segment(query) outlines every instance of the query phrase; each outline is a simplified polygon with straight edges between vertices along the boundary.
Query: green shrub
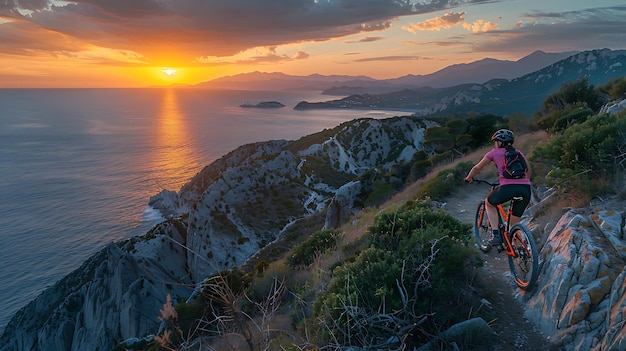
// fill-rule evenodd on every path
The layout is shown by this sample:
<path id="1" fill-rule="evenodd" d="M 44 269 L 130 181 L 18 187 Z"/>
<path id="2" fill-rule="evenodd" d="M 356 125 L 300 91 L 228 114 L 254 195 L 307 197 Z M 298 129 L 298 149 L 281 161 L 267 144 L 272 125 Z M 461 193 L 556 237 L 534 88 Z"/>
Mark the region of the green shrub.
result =
<path id="1" fill-rule="evenodd" d="M 442 170 L 436 176 L 425 183 L 418 194 L 419 197 L 423 197 L 427 196 L 434 200 L 441 200 L 451 193 L 464 183 L 464 179 L 468 172 L 472 166 L 469 162 L 460 162 L 455 168 Z"/>
<path id="2" fill-rule="evenodd" d="M 610 189 L 605 186 L 597 186 L 601 184 L 609 184 L 624 171 L 623 149 L 626 145 L 626 116 L 622 115 L 603 114 L 590 117 L 583 123 L 577 124 L 568 128 L 560 135 L 555 136 L 548 144 L 538 147 L 530 159 L 538 164 L 538 169 L 549 170 L 545 176 L 546 184 L 564 189 L 576 189 L 584 192 L 591 196 L 598 195 Z"/>
<path id="3" fill-rule="evenodd" d="M 576 81 L 570 82 L 563 84 L 560 90 L 548 96 L 544 101 L 544 107 L 546 111 L 555 110 L 562 110 L 570 106 L 583 103 L 594 111 L 598 111 L 605 102 L 598 90 L 594 89 L 594 86 L 588 84 L 588 78 L 584 77 Z"/>
<path id="4" fill-rule="evenodd" d="M 396 191 L 392 184 L 389 183 L 382 179 L 377 179 L 372 185 L 372 191 L 369 193 L 364 201 L 364 206 L 367 207 L 374 206 L 378 206 L 382 204 L 392 196 Z"/>
<path id="5" fill-rule="evenodd" d="M 314 305 L 314 314 L 327 328 L 328 337 L 336 338 L 351 335 L 357 338 L 351 342 L 366 342 L 358 339 L 358 335 L 378 336 L 383 337 L 386 333 L 376 329 L 377 325 L 366 325 L 360 318 L 370 318 L 379 314 L 394 315 L 396 319 L 414 323 L 414 317 L 433 313 L 432 317 L 433 325 L 448 326 L 463 319 L 472 304 L 461 303 L 466 281 L 467 267 L 478 267 L 482 264 L 471 242 L 470 225 L 462 223 L 443 212 L 432 210 L 429 204 L 411 202 L 396 212 L 386 212 L 376 217 L 374 225 L 368 230 L 367 239 L 370 247 L 360 252 L 354 259 L 337 266 L 333 271 L 327 290 L 320 294 Z"/>
<path id="6" fill-rule="evenodd" d="M 567 107 L 561 110 L 552 110 L 544 114 L 540 114 L 536 122 L 537 127 L 547 131 L 553 134 L 560 133 L 573 124 L 582 123 L 590 116 L 594 115 L 594 113 L 591 109 L 586 107 L 579 103 L 575 105 Z"/>
<path id="7" fill-rule="evenodd" d="M 612 79 L 598 89 L 605 94 L 609 94 L 611 98 L 615 100 L 619 100 L 623 99 L 626 92 L 626 78 L 622 77 Z"/>
<path id="8" fill-rule="evenodd" d="M 292 253 L 286 259 L 288 265 L 292 267 L 301 266 L 308 266 L 313 262 L 318 254 L 330 249 L 336 248 L 341 236 L 339 232 L 331 230 L 323 230 L 312 235 L 303 242 L 294 248 Z"/>

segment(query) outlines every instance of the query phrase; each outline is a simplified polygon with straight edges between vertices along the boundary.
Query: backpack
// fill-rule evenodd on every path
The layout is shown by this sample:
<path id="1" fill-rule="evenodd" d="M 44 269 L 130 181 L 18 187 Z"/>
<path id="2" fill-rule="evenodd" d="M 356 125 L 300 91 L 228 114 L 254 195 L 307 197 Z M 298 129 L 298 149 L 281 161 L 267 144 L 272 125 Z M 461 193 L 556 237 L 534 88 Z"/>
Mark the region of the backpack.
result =
<path id="1" fill-rule="evenodd" d="M 503 177 L 509 179 L 517 179 L 524 178 L 528 168 L 526 162 L 524 158 L 518 150 L 507 144 L 505 155 L 505 160 L 503 172 Z"/>

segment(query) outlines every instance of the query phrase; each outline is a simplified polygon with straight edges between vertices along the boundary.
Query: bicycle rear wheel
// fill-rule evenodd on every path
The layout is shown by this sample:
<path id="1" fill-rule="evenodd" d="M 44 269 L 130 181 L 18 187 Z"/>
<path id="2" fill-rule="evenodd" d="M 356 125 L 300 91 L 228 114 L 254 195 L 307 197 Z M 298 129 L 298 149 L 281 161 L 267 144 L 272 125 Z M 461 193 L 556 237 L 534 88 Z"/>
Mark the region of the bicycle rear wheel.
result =
<path id="1" fill-rule="evenodd" d="M 511 229 L 509 233 L 509 237 L 513 250 L 515 251 L 516 257 L 509 256 L 509 263 L 510 269 L 518 286 L 524 290 L 531 290 L 537 282 L 539 271 L 538 255 L 536 245 L 531 231 L 526 226 L 521 223 L 516 223 Z"/>
<path id="2" fill-rule="evenodd" d="M 484 200 L 479 203 L 477 208 L 476 213 L 474 225 L 474 233 L 476 240 L 478 248 L 485 253 L 488 253 L 492 247 L 488 241 L 492 231 L 490 226 L 485 208 L 485 202 Z"/>

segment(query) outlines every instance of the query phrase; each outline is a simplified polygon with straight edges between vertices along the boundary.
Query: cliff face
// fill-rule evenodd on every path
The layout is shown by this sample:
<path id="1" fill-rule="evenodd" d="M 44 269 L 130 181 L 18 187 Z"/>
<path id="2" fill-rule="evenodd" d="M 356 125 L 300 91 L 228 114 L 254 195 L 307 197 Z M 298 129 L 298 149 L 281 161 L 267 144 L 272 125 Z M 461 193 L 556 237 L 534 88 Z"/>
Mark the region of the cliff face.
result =
<path id="1" fill-rule="evenodd" d="M 171 223 L 158 226 L 143 238 L 134 238 L 117 244 L 111 243 L 89 259 L 82 266 L 47 290 L 18 312 L 8 324 L 0 340 L 0 351 L 27 350 L 55 351 L 62 350 L 112 350 L 118 341 L 139 335 L 147 335 L 156 331 L 159 325 L 158 314 L 168 293 L 175 297 L 187 297 L 191 291 L 185 265 L 186 251 L 179 246 L 185 236 L 175 227 L 182 228 Z"/>
<path id="2" fill-rule="evenodd" d="M 359 182 L 352 181 L 356 176 L 376 168 L 383 171 L 398 160 L 409 160 L 416 151 L 421 149 L 425 128 L 434 123 L 408 117 L 383 120 L 365 119 L 348 122 L 338 127 L 294 141 L 271 141 L 242 146 L 203 169 L 178 192 L 164 191 L 150 199 L 151 204 L 169 218 L 142 237 L 110 244 L 88 260 L 78 269 L 44 292 L 15 315 L 0 338 L 0 350 L 111 350 L 119 341 L 156 333 L 159 327 L 159 314 L 168 294 L 175 300 L 189 296 L 197 282 L 220 270 L 242 264 L 261 248 L 278 238 L 282 230 L 296 219 L 325 210 L 329 203 L 334 202 L 332 216 L 349 214 L 360 189 Z"/>
<path id="3" fill-rule="evenodd" d="M 349 212 L 353 201 L 359 190 L 359 183 L 350 182 L 356 177 L 368 171 L 379 168 L 383 171 L 400 160 L 408 161 L 416 151 L 421 150 L 425 128 L 434 123 L 408 117 L 383 120 L 365 119 L 348 122 L 332 131 L 325 131 L 294 142 L 282 141 L 273 141 L 248 145 L 239 148 L 204 169 L 179 191 L 176 209 L 161 208 L 164 213 L 189 213 L 187 245 L 193 253 L 189 257 L 188 264 L 194 281 L 221 270 L 242 264 L 258 250 L 276 239 L 284 228 L 297 219 L 324 210 L 342 187 L 349 183 L 350 192 L 342 189 L 343 213 Z M 158 197 L 153 201 L 169 204 L 173 201 L 160 201 Z"/>
<path id="4" fill-rule="evenodd" d="M 541 267 L 538 287 L 529 294 L 520 296 L 526 307 L 526 315 L 553 344 L 564 350 L 622 350 L 626 337 L 626 317 L 623 312 L 626 307 L 626 244 L 624 240 L 625 220 L 623 209 L 624 202 L 606 202 L 590 208 L 569 210 L 555 223 L 548 224 L 550 228 L 534 228 L 537 233 L 545 230 L 548 234 L 540 255 Z"/>

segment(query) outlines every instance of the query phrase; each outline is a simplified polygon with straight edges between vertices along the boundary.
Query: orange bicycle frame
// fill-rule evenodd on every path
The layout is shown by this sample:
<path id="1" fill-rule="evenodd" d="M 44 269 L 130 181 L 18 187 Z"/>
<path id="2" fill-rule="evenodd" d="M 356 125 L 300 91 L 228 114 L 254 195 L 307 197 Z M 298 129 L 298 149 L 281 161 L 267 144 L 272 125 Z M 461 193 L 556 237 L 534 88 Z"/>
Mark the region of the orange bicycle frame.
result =
<path id="1" fill-rule="evenodd" d="M 507 225 L 503 225 L 504 229 L 503 237 L 505 242 L 506 242 L 505 249 L 506 254 L 511 257 L 516 258 L 517 256 L 514 250 L 513 251 L 513 246 L 508 234 L 510 229 L 509 222 L 510 215 L 512 214 L 512 206 L 509 206 L 508 212 L 506 212 L 501 204 L 497 206 L 497 207 L 500 214 L 505 221 Z"/>

